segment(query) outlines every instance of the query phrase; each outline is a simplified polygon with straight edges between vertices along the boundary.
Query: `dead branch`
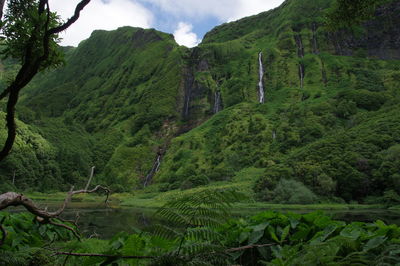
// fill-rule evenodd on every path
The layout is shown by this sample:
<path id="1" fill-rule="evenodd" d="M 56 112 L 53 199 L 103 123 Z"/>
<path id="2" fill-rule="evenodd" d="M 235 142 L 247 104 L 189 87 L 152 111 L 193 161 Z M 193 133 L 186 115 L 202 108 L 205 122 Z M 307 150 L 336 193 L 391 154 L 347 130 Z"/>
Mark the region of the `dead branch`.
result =
<path id="1" fill-rule="evenodd" d="M 60 223 L 56 223 L 50 220 L 49 223 L 49 224 L 60 227 L 64 228 L 72 232 L 77 239 L 79 240 L 81 239 L 77 231 L 73 228 L 67 225 Z"/>
<path id="2" fill-rule="evenodd" d="M 224 251 L 227 252 L 229 253 L 232 252 L 240 251 L 248 249 L 263 247 L 265 247 L 274 246 L 278 244 L 268 244 L 254 245 L 250 245 L 234 248 L 228 249 Z"/>
<path id="3" fill-rule="evenodd" d="M 110 191 L 108 188 L 98 185 L 94 189 L 90 190 L 85 189 L 74 191 L 73 186 L 68 193 L 61 207 L 56 211 L 52 212 L 48 212 L 46 208 L 41 210 L 33 201 L 22 194 L 20 194 L 13 192 L 8 192 L 0 195 L 0 211 L 7 208 L 11 206 L 21 206 L 25 207 L 28 211 L 36 216 L 36 220 L 41 224 L 52 224 L 52 225 L 64 228 L 70 231 L 79 239 L 80 239 L 79 235 L 76 230 L 69 226 L 64 224 L 52 221 L 52 219 L 59 219 L 59 217 L 64 211 L 68 204 L 72 199 L 73 195 L 79 194 L 92 193 L 102 190 L 106 192 L 107 196 L 105 201 L 107 202 L 109 195 Z M 0 247 L 4 242 L 6 235 L 5 229 L 0 225 L 0 229 L 3 233 L 3 238 L 0 242 Z"/>
<path id="4" fill-rule="evenodd" d="M 133 259 L 152 259 L 156 257 L 152 256 L 132 256 L 114 255 L 105 254 L 87 253 L 82 253 L 64 252 L 55 252 L 54 255 L 63 255 L 70 256 L 89 257 L 95 257 L 114 258 Z"/>
<path id="5" fill-rule="evenodd" d="M 78 256 L 81 257 L 96 257 L 113 258 L 118 259 L 116 258 L 129 259 L 152 259 L 157 257 L 151 256 L 132 256 L 112 255 L 107 254 L 87 253 L 83 253 L 63 252 L 55 252 L 54 255 Z M 245 250 L 255 248 L 273 246 L 278 244 L 271 243 L 271 244 L 250 245 L 225 250 L 227 253 Z"/>

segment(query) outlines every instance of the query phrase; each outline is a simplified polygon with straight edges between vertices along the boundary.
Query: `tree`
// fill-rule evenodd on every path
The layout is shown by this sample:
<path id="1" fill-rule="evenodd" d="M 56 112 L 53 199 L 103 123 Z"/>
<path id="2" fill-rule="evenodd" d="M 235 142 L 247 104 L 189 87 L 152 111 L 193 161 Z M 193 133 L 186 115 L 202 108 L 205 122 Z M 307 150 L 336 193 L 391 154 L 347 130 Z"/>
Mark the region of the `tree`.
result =
<path id="1" fill-rule="evenodd" d="M 0 153 L 0 162 L 10 153 L 13 146 L 16 135 L 15 108 L 19 97 L 20 92 L 33 78 L 37 73 L 46 69 L 60 65 L 63 62 L 61 54 L 57 44 L 59 41 L 58 34 L 71 26 L 79 17 L 80 13 L 91 0 L 81 0 L 77 5 L 74 13 L 66 22 L 62 22 L 55 12 L 51 12 L 48 0 L 9 0 L 5 14 L 1 18 L 1 32 L 4 36 L 6 49 L 2 52 L 5 57 L 11 57 L 19 60 L 21 66 L 15 78 L 0 95 L 0 100 L 7 98 L 6 115 L 7 138 Z M 0 8 L 4 4 L 4 0 L 0 0 Z"/>

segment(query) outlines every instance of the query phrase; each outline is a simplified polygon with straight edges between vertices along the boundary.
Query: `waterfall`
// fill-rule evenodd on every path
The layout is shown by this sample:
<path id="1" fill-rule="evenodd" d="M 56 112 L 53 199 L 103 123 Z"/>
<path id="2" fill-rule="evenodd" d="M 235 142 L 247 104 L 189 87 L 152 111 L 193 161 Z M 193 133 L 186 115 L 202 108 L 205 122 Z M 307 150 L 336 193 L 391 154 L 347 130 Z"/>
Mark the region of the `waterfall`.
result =
<path id="1" fill-rule="evenodd" d="M 189 116 L 189 112 L 190 98 L 190 92 L 184 97 L 186 97 L 185 101 L 184 110 L 184 116 L 187 117 Z"/>
<path id="2" fill-rule="evenodd" d="M 298 50 L 298 55 L 300 58 L 304 58 L 304 47 L 302 42 L 302 38 L 300 34 L 294 36 L 296 44 L 297 44 Z"/>
<path id="3" fill-rule="evenodd" d="M 317 26 L 315 22 L 312 25 L 312 32 L 313 48 L 313 53 L 315 54 L 319 54 L 319 51 L 318 47 L 316 31 L 317 31 Z"/>
<path id="4" fill-rule="evenodd" d="M 192 92 L 194 84 L 194 75 L 192 71 L 192 69 L 187 69 L 185 75 L 185 79 L 184 86 L 185 94 L 183 110 L 183 116 L 184 118 L 188 118 L 189 117 L 190 109 L 190 101 L 192 96 Z"/>
<path id="5" fill-rule="evenodd" d="M 153 166 L 151 170 L 148 174 L 145 179 L 144 186 L 145 187 L 150 183 L 153 177 L 159 170 L 159 169 L 161 162 L 161 154 L 159 154 L 158 153 L 157 158 L 153 164 Z"/>
<path id="6" fill-rule="evenodd" d="M 216 93 L 215 91 L 214 100 L 214 106 L 213 110 L 214 114 L 219 112 L 220 111 L 221 101 L 221 95 L 219 91 L 217 91 Z"/>
<path id="7" fill-rule="evenodd" d="M 300 34 L 295 34 L 294 37 L 298 50 L 298 57 L 300 58 L 304 58 L 305 53 L 304 52 L 304 47 L 302 42 L 302 38 Z M 300 88 L 303 88 L 304 86 L 305 68 L 303 63 L 301 61 L 298 66 L 299 70 Z"/>
<path id="8" fill-rule="evenodd" d="M 274 140 L 276 139 L 276 131 L 273 131 L 272 134 L 273 141 Z"/>
<path id="9" fill-rule="evenodd" d="M 304 77 L 305 71 L 303 63 L 299 63 L 299 72 L 300 84 L 300 88 L 303 88 L 304 84 Z"/>
<path id="10" fill-rule="evenodd" d="M 260 52 L 259 55 L 259 84 L 258 82 L 259 90 L 259 101 L 260 103 L 264 103 L 265 102 L 264 95 L 264 90 L 263 81 L 264 71 L 262 61 L 262 52 Z"/>

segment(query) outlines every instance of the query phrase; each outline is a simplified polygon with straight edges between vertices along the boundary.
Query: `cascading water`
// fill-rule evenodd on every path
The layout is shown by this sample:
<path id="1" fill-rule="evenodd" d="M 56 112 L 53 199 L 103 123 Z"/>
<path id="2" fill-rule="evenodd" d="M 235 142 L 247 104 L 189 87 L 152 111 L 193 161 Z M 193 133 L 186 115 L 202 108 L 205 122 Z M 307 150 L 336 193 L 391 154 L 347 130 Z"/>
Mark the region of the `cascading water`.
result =
<path id="1" fill-rule="evenodd" d="M 145 179 L 145 181 L 143 185 L 145 187 L 150 183 L 154 175 L 158 172 L 161 162 L 161 154 L 158 154 L 156 159 L 151 170 L 148 174 Z"/>
<path id="2" fill-rule="evenodd" d="M 265 101 L 264 94 L 264 90 L 263 81 L 264 71 L 262 61 L 262 52 L 260 52 L 259 55 L 259 84 L 258 82 L 259 90 L 259 101 L 260 103 L 264 103 Z"/>
<path id="3" fill-rule="evenodd" d="M 319 54 L 318 44 L 317 39 L 317 32 L 316 34 L 317 28 L 317 24 L 314 22 L 312 25 L 312 31 L 313 51 L 314 54 Z"/>
<path id="4" fill-rule="evenodd" d="M 219 91 L 217 91 L 216 93 L 215 91 L 214 100 L 214 106 L 213 110 L 214 114 L 219 112 L 220 111 L 221 101 L 221 95 Z"/>
<path id="5" fill-rule="evenodd" d="M 298 50 L 298 57 L 302 59 L 302 57 L 303 59 L 305 54 L 304 51 L 304 47 L 302 42 L 302 38 L 300 34 L 296 35 L 294 35 L 294 37 Z M 301 61 L 298 66 L 299 70 L 300 88 L 303 88 L 304 86 L 305 68 L 303 63 Z"/>
<path id="6" fill-rule="evenodd" d="M 299 71 L 300 83 L 300 87 L 303 88 L 304 84 L 304 74 L 305 72 L 303 63 L 300 63 L 299 66 Z"/>
<path id="7" fill-rule="evenodd" d="M 189 116 L 190 108 L 190 103 L 192 95 L 192 92 L 194 84 L 194 77 L 193 72 L 191 69 L 187 69 L 186 72 L 185 77 L 185 81 L 184 85 L 185 93 L 184 103 L 183 110 L 183 116 L 186 120 Z"/>

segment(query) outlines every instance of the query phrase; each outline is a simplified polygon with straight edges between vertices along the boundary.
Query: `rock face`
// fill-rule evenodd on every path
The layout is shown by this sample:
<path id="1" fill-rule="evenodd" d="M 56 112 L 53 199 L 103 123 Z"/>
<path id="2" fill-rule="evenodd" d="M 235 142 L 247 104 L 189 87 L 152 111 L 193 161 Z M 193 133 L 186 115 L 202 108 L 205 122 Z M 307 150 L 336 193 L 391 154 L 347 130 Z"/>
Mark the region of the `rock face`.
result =
<path id="1" fill-rule="evenodd" d="M 350 33 L 344 31 L 331 35 L 331 39 L 335 47 L 337 54 L 344 55 L 353 55 L 358 51 L 364 52 L 367 56 L 387 60 L 400 59 L 400 26 L 400 1 L 397 1 L 378 8 L 373 19 L 364 23 L 362 26 L 363 32 L 360 34 Z"/>
<path id="2" fill-rule="evenodd" d="M 215 96 L 217 92 L 213 90 L 210 85 L 201 74 L 205 73 L 209 73 L 210 67 L 208 61 L 200 56 L 200 49 L 193 49 L 188 59 L 186 57 L 186 66 L 184 70 L 184 101 L 182 113 L 183 119 L 190 122 L 190 124 L 194 125 L 215 112 L 216 98 Z M 218 111 L 222 109 L 221 99 L 219 95 L 218 104 Z"/>

